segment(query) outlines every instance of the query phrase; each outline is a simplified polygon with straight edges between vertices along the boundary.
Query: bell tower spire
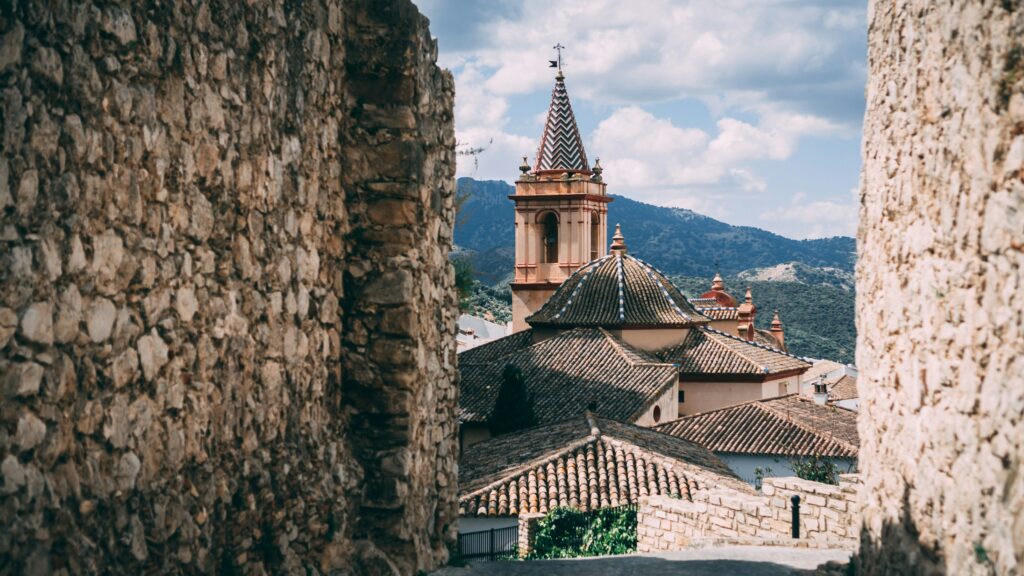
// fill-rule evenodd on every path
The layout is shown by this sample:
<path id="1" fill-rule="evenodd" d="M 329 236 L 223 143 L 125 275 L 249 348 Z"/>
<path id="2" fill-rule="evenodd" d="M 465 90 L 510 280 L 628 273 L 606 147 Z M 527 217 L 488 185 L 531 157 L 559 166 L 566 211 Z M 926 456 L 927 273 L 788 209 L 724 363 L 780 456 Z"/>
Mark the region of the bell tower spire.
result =
<path id="1" fill-rule="evenodd" d="M 511 285 L 513 296 L 513 331 L 529 328 L 524 319 L 540 308 L 567 277 L 589 261 L 608 255 L 606 205 L 612 200 L 607 194 L 599 162 L 590 168 L 565 84 L 562 55 L 564 48 L 560 43 L 553 46 L 557 53 L 556 59 L 549 62 L 557 71 L 546 121 L 532 170 L 525 159 L 519 168 L 522 173 L 516 184 L 515 194 L 509 197 L 515 202 L 515 276 Z"/>

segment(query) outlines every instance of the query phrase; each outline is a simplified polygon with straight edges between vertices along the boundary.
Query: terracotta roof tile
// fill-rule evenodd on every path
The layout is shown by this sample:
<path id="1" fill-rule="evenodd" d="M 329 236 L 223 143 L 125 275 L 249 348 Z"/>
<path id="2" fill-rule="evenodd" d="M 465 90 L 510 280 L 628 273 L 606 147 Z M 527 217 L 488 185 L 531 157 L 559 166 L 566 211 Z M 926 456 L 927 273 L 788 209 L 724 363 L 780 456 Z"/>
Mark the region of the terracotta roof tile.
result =
<path id="1" fill-rule="evenodd" d="M 807 369 L 811 366 L 810 362 L 790 354 L 706 327 L 691 329 L 685 340 L 678 345 L 667 349 L 659 354 L 662 360 L 680 365 L 680 374 L 773 374 L 793 370 Z"/>
<path id="2" fill-rule="evenodd" d="M 553 170 L 590 171 L 581 136 L 573 113 L 569 97 L 564 82 L 564 76 L 559 72 L 553 92 L 545 126 L 538 150 L 534 170 Z"/>
<path id="3" fill-rule="evenodd" d="M 698 310 L 704 315 L 712 320 L 737 320 L 739 316 L 738 307 L 698 307 Z"/>
<path id="4" fill-rule="evenodd" d="M 657 430 L 698 443 L 717 453 L 750 454 L 784 456 L 816 456 L 857 458 L 859 443 L 855 412 L 834 406 L 824 406 L 795 394 L 750 402 L 681 418 L 655 427 Z"/>
<path id="5" fill-rule="evenodd" d="M 468 448 L 460 461 L 460 515 L 484 515 L 499 516 L 546 512 L 555 507 L 569 507 L 585 510 L 636 503 L 643 495 L 668 495 L 689 499 L 692 492 L 709 487 L 725 486 L 750 493 L 750 487 L 737 479 L 724 463 L 704 448 L 694 443 L 649 429 L 593 416 L 589 414 L 495 438 Z"/>
<path id="6" fill-rule="evenodd" d="M 717 299 L 712 297 L 708 298 L 701 297 L 699 298 L 689 298 L 690 303 L 695 307 L 699 309 L 710 308 L 714 308 L 721 307 Z"/>
<path id="7" fill-rule="evenodd" d="M 826 380 L 826 384 L 830 401 L 836 401 L 854 399 L 859 397 L 857 386 L 857 378 L 844 374 L 839 378 L 831 381 Z"/>
<path id="8" fill-rule="evenodd" d="M 584 265 L 568 278 L 538 311 L 525 320 L 532 326 L 574 327 L 579 326 L 614 328 L 629 326 L 693 326 L 707 323 L 708 319 L 695 309 L 676 287 L 661 273 L 646 263 L 630 255 L 616 252 Z"/>
<path id="9" fill-rule="evenodd" d="M 677 383 L 677 372 L 675 367 L 645 353 L 631 348 L 604 330 L 592 328 L 579 328 L 566 331 L 534 344 L 532 330 L 520 332 L 459 354 L 460 386 L 460 419 L 467 422 L 485 422 L 491 413 L 499 391 L 505 366 L 510 363 L 522 369 L 530 393 L 534 395 L 534 409 L 539 423 L 550 423 L 580 414 L 593 403 L 600 415 L 626 421 L 634 420 L 652 403 Z"/>

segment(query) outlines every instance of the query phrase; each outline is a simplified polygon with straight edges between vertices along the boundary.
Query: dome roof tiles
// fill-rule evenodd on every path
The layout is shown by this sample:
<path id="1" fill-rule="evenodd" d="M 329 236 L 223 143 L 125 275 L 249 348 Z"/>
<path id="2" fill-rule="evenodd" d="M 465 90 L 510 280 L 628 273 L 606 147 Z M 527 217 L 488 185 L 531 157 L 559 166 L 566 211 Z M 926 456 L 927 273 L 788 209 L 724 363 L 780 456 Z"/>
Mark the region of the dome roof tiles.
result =
<path id="1" fill-rule="evenodd" d="M 572 327 L 582 326 L 611 328 L 628 327 L 688 327 L 707 323 L 709 319 L 698 311 L 664 275 L 642 260 L 618 251 L 588 263 L 575 272 L 536 313 L 526 319 L 531 326 Z"/>

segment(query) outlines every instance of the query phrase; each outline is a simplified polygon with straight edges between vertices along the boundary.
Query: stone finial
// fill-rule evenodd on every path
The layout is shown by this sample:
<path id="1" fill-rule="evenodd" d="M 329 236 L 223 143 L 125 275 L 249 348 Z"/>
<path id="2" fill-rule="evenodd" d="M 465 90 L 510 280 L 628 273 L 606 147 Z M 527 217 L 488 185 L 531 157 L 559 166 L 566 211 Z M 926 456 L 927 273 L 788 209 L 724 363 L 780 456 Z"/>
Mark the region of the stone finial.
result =
<path id="1" fill-rule="evenodd" d="M 616 253 L 625 254 L 627 251 L 627 247 L 624 241 L 624 237 L 621 231 L 621 224 L 616 224 L 615 234 L 613 236 L 613 241 L 610 247 L 611 251 Z"/>
<path id="2" fill-rule="evenodd" d="M 771 324 L 771 331 L 782 331 L 782 324 L 780 319 L 779 314 L 776 308 L 773 313 L 773 318 Z"/>
<path id="3" fill-rule="evenodd" d="M 592 170 L 593 175 L 591 180 L 599 182 L 603 179 L 602 178 L 603 168 L 600 163 L 600 158 L 595 158 L 595 164 Z"/>
<path id="4" fill-rule="evenodd" d="M 716 269 L 716 273 L 713 279 L 712 284 L 712 290 L 719 291 L 724 290 L 724 282 L 719 272 Z"/>
<path id="5" fill-rule="evenodd" d="M 748 286 L 746 290 L 744 301 L 749 304 L 752 303 L 752 295 L 751 288 Z"/>
<path id="6" fill-rule="evenodd" d="M 524 176 L 530 172 L 530 166 L 527 157 L 523 155 L 522 163 L 519 167 L 519 169 Z"/>

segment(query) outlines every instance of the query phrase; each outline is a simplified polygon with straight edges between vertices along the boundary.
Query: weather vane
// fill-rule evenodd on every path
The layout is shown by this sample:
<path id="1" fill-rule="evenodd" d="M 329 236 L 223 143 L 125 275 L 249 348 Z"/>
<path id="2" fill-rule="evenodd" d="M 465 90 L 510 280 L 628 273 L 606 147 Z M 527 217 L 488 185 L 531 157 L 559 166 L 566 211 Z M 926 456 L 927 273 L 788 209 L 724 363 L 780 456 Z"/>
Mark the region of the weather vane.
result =
<path id="1" fill-rule="evenodd" d="M 550 67 L 554 67 L 561 71 L 562 65 L 562 57 L 561 53 L 566 47 L 558 43 L 553 47 L 557 52 L 557 60 L 549 60 Z"/>

